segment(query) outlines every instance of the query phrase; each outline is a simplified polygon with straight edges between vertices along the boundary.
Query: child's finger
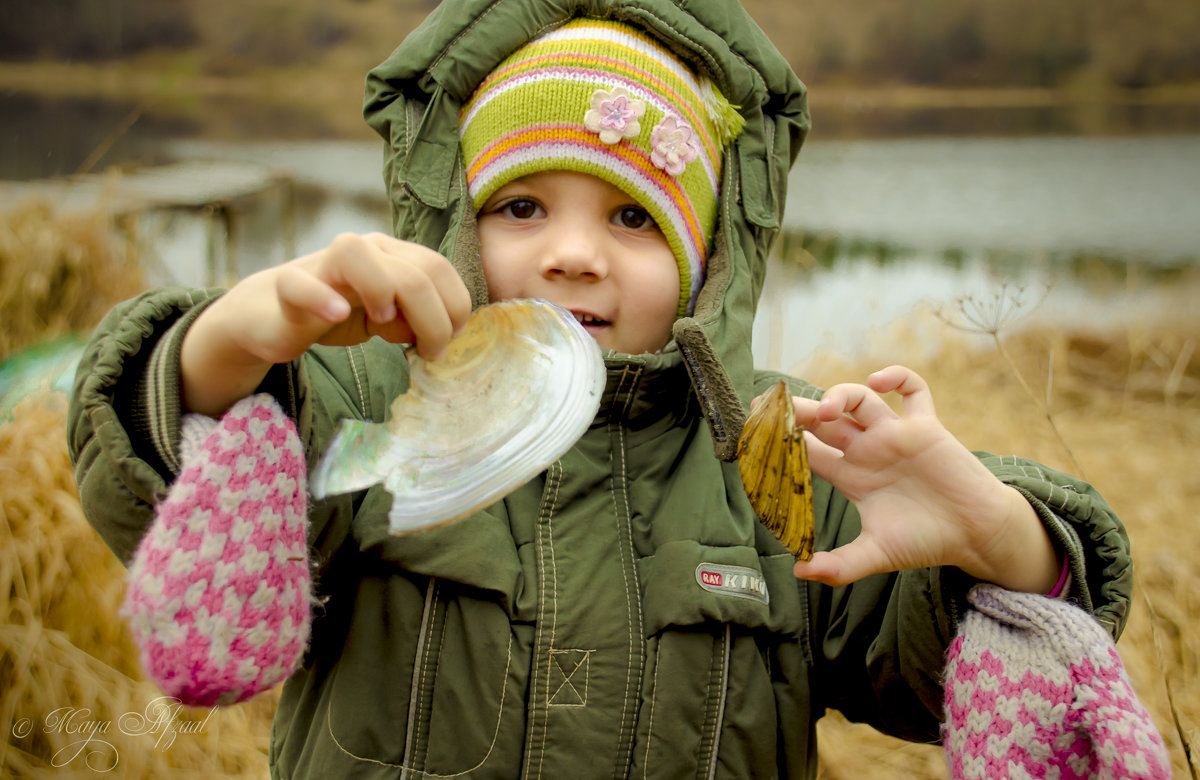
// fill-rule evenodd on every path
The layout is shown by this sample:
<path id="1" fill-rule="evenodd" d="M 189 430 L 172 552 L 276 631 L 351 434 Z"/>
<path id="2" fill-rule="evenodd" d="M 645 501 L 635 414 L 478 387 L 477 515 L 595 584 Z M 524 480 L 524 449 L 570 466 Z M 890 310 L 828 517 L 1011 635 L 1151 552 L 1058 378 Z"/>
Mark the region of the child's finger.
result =
<path id="1" fill-rule="evenodd" d="M 842 413 L 829 420 L 821 419 L 818 415 L 820 402 L 806 398 L 793 396 L 792 400 L 796 425 L 803 427 L 807 434 L 806 439 L 812 448 L 813 443 L 824 445 L 836 451 L 839 458 L 844 450 L 852 443 L 854 437 L 863 432 L 863 426 L 853 418 Z"/>
<path id="2" fill-rule="evenodd" d="M 276 280 L 276 291 L 285 316 L 292 321 L 299 315 L 315 316 L 329 323 L 335 323 L 343 321 L 350 315 L 351 304 L 331 286 L 304 270 L 294 265 L 280 267 Z"/>
<path id="3" fill-rule="evenodd" d="M 809 429 L 818 423 L 817 412 L 819 405 L 819 401 L 799 396 L 792 396 L 792 403 L 795 415 L 795 424 Z M 752 411 L 763 396 L 757 396 L 751 403 Z"/>
<path id="4" fill-rule="evenodd" d="M 338 236 L 330 243 L 322 272 L 328 275 L 330 284 L 347 287 L 358 299 L 369 320 L 375 323 L 389 323 L 396 315 L 396 295 L 394 278 L 397 272 L 406 270 L 380 249 L 376 240 L 369 236 L 346 233 Z"/>
<path id="5" fill-rule="evenodd" d="M 423 271 L 419 273 L 404 272 L 396 274 L 394 285 L 396 302 L 414 336 L 414 345 L 421 357 L 427 360 L 435 359 L 446 347 L 454 333 L 454 325 L 446 304 L 430 274 Z"/>
<path id="6" fill-rule="evenodd" d="M 848 415 L 864 427 L 869 427 L 881 421 L 896 419 L 897 415 L 877 393 L 867 386 L 854 383 L 843 383 L 830 388 L 823 396 L 817 412 L 818 419 L 823 423 L 835 420 L 844 415 Z"/>
<path id="7" fill-rule="evenodd" d="M 932 394 L 927 382 L 916 372 L 902 365 L 893 365 L 869 375 L 867 382 L 869 387 L 878 393 L 897 392 L 901 397 L 902 409 L 905 414 L 935 414 Z"/>
<path id="8" fill-rule="evenodd" d="M 449 318 L 453 336 L 461 333 L 466 326 L 472 311 L 472 303 L 470 294 L 458 273 L 449 262 L 443 260 L 432 269 L 431 278 Z"/>
<path id="9" fill-rule="evenodd" d="M 807 450 L 809 465 L 814 474 L 824 479 L 849 497 L 856 496 L 856 492 L 848 486 L 842 484 L 842 470 L 845 465 L 844 455 L 842 451 L 818 438 L 810 431 L 805 431 L 804 438 Z"/>
<path id="10" fill-rule="evenodd" d="M 449 317 L 454 335 L 460 332 L 465 327 L 471 313 L 472 305 L 470 294 L 458 273 L 444 256 L 423 246 L 393 238 L 384 234 L 376 233 L 366 237 L 386 253 L 404 257 L 406 261 L 419 267 L 432 283 L 437 297 L 443 304 Z"/>
<path id="11" fill-rule="evenodd" d="M 462 330 L 470 314 L 471 304 L 469 293 L 452 265 L 440 254 L 424 246 L 376 233 L 363 237 L 363 241 L 371 247 L 376 260 L 369 279 L 364 277 L 362 268 L 351 271 L 356 289 L 360 285 L 378 295 L 386 293 L 386 306 L 390 319 L 403 320 L 405 327 L 398 329 L 409 334 L 418 352 L 424 359 L 433 359 L 443 351 L 454 334 Z M 387 337 L 388 326 L 373 326 L 371 330 Z M 384 305 L 381 296 L 375 305 Z"/>
<path id="12" fill-rule="evenodd" d="M 862 434 L 864 427 L 855 420 L 845 415 L 842 415 L 830 421 L 818 420 L 804 428 L 809 435 L 841 453 L 850 447 L 856 437 Z"/>
<path id="13" fill-rule="evenodd" d="M 401 241 L 382 234 L 347 234 L 337 237 L 330 246 L 324 270 L 331 284 L 341 286 L 358 299 L 367 316 L 366 332 L 394 341 L 414 342 L 421 356 L 430 359 L 442 351 L 453 333 L 453 324 L 434 278 L 440 275 L 443 266 L 453 271 L 446 260 L 431 250 L 413 243 Z"/>

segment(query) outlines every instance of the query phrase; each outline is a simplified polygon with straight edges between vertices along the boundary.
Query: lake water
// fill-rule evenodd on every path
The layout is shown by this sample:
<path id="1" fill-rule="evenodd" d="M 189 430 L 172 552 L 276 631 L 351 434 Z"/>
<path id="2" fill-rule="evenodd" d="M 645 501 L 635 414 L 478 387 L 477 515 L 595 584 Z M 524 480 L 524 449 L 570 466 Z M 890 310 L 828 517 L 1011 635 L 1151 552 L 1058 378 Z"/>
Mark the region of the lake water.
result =
<path id="1" fill-rule="evenodd" d="M 1051 321 L 1067 327 L 1115 326 L 1152 320 L 1193 306 L 1200 225 L 1200 133 L 1117 137 L 929 137 L 898 139 L 809 140 L 790 176 L 785 240 L 770 266 L 754 334 L 759 365 L 793 371 L 820 351 L 851 354 L 877 348 L 893 332 L 931 327 L 922 312 L 965 296 L 987 301 L 1003 289 L 1023 288 L 1028 321 Z M 301 185 L 292 240 L 282 238 L 278 204 L 244 216 L 238 228 L 235 275 L 286 259 L 289 248 L 301 253 L 318 248 L 339 232 L 390 229 L 380 172 L 381 148 L 376 142 L 268 140 L 226 143 L 182 138 L 167 127 L 160 134 L 122 152 L 140 159 L 215 159 L 285 171 Z M 212 226 L 197 218 L 161 215 L 143 223 L 143 234 L 152 236 L 154 281 L 199 284 L 215 281 L 205 259 Z M 23 178 L 28 169 L 0 161 L 0 178 Z"/>
<path id="2" fill-rule="evenodd" d="M 1200 214 L 1200 135 L 1127 138 L 920 139 L 813 142 L 803 150 L 791 176 L 785 224 L 788 232 L 770 266 L 754 337 L 759 365 L 793 371 L 817 351 L 850 354 L 879 349 L 898 324 L 920 332 L 933 326 L 921 312 L 966 297 L 986 301 L 1005 289 L 1024 288 L 1025 321 L 1054 322 L 1073 327 L 1113 326 L 1150 321 L 1193 305 L 1192 275 L 1179 272 L 1196 265 Z M 283 169 L 324 195 L 304 210 L 296 237 L 298 252 L 316 250 L 339 231 L 388 230 L 389 222 L 379 170 L 381 151 L 376 143 L 264 142 L 231 145 L 191 141 L 168 144 L 167 156 L 235 160 Z M 174 269 L 194 261 L 197 239 L 182 238 L 163 249 Z M 284 260 L 278 240 L 248 248 L 252 264 Z"/>
<path id="3" fill-rule="evenodd" d="M 1122 327 L 1195 311 L 1198 292 L 1195 269 L 1200 250 L 1200 135 L 1114 138 L 935 138 L 815 143 L 803 150 L 791 177 L 786 225 L 805 234 L 799 254 L 809 264 L 773 263 L 755 335 L 760 362 L 788 370 L 816 350 L 856 353 L 896 322 L 922 328 L 921 309 L 948 307 L 963 296 L 987 303 L 1005 289 L 1023 288 L 1023 319 L 1086 328 Z"/>

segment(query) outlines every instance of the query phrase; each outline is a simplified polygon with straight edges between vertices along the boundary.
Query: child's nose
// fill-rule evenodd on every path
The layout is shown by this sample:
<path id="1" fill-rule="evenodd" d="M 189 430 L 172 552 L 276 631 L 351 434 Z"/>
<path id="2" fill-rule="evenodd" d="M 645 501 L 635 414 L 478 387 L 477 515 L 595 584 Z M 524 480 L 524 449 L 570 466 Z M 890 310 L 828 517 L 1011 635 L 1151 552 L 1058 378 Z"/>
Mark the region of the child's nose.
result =
<path id="1" fill-rule="evenodd" d="M 606 277 L 608 272 L 608 263 L 600 237 L 591 228 L 575 224 L 557 232 L 548 243 L 547 251 L 542 263 L 542 274 L 547 277 L 560 277 L 574 279 L 599 280 Z"/>

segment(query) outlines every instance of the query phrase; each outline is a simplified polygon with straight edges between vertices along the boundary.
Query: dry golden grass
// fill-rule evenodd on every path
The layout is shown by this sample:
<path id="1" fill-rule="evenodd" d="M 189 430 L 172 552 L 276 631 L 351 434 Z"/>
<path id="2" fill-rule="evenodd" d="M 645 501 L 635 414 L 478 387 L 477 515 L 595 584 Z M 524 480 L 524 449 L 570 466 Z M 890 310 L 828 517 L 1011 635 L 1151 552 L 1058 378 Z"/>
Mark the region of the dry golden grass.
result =
<path id="1" fill-rule="evenodd" d="M 109 218 L 101 213 L 58 215 L 49 203 L 31 201 L 10 212 L 0 212 L 0 311 L 4 311 L 0 340 L 0 361 L 30 343 L 90 327 L 117 301 L 139 292 L 143 279 L 135 259 L 124 248 Z"/>

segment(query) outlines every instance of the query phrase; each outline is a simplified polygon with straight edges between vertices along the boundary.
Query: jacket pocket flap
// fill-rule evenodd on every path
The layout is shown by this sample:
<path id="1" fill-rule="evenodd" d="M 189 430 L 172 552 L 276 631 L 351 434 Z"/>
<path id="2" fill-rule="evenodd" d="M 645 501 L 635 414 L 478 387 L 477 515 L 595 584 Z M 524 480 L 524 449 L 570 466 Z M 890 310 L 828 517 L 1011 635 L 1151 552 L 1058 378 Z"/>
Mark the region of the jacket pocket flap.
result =
<path id="1" fill-rule="evenodd" d="M 422 204 L 435 208 L 445 208 L 449 201 L 449 195 L 452 188 L 454 168 L 459 152 L 455 130 L 458 120 L 458 106 L 438 87 L 425 110 L 420 123 L 410 142 L 400 174 L 403 183 Z"/>
<path id="2" fill-rule="evenodd" d="M 506 606 L 514 604 L 521 581 L 521 566 L 506 518 L 492 513 L 495 509 L 485 509 L 456 522 L 415 533 L 395 535 L 388 530 L 387 514 L 392 498 L 381 485 L 370 488 L 355 516 L 353 535 L 362 551 L 410 572 L 461 584 L 496 594 Z"/>
<path id="3" fill-rule="evenodd" d="M 646 635 L 652 635 L 669 626 L 690 626 L 708 622 L 731 623 L 776 633 L 800 635 L 802 623 L 800 589 L 792 573 L 793 558 L 788 554 L 766 555 L 749 546 L 710 547 L 688 539 L 663 544 L 654 554 L 639 561 Z"/>

